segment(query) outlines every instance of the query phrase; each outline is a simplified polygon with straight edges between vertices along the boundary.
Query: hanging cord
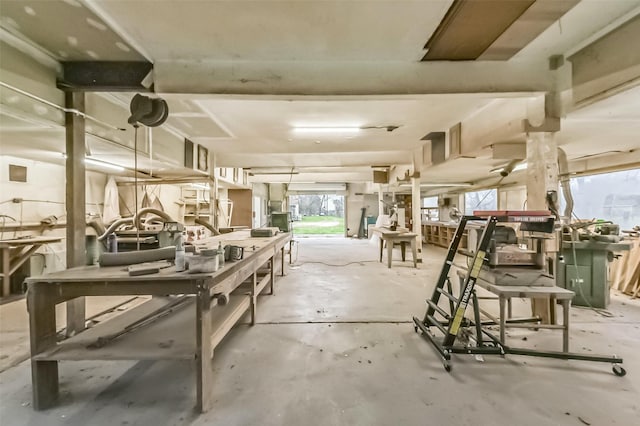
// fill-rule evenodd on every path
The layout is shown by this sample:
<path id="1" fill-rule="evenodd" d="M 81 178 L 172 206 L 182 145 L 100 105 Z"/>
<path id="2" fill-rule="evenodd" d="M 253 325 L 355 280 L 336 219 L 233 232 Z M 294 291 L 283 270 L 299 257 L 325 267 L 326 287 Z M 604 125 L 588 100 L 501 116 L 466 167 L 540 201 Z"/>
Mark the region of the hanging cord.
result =
<path id="1" fill-rule="evenodd" d="M 135 203 L 134 208 L 134 217 L 138 217 L 138 148 L 138 130 L 139 126 L 136 124 L 134 124 L 134 180 L 134 199 Z M 136 247 L 139 252 L 140 249 L 140 241 L 139 226 L 136 225 Z"/>

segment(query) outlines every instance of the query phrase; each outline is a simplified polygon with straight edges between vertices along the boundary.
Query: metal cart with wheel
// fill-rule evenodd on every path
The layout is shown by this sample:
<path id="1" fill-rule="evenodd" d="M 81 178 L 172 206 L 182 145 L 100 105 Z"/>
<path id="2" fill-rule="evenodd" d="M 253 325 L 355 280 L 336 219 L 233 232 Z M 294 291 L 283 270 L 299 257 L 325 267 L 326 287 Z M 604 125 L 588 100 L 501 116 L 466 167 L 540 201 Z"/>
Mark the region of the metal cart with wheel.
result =
<path id="1" fill-rule="evenodd" d="M 441 358 L 446 371 L 451 371 L 451 354 L 494 355 L 504 356 L 509 354 L 562 359 L 612 363 L 613 374 L 623 376 L 627 373 L 621 365 L 624 360 L 615 356 L 593 355 L 553 351 L 542 351 L 525 348 L 515 348 L 506 345 L 485 326 L 496 325 L 495 321 L 481 321 L 480 310 L 475 290 L 475 285 L 483 266 L 488 260 L 487 253 L 497 222 L 537 222 L 548 220 L 549 216 L 540 215 L 539 212 L 505 212 L 504 215 L 474 216 L 463 216 L 449 247 L 447 255 L 431 298 L 426 300 L 427 308 L 424 318 L 413 317 L 415 331 L 431 344 Z M 484 229 L 475 254 L 464 278 L 461 282 L 460 294 L 456 296 L 453 292 L 449 274 L 466 226 L 471 221 L 484 221 Z M 464 317 L 470 302 L 473 306 L 473 319 Z M 438 304 L 442 296 L 449 300 L 444 307 Z M 520 320 L 507 320 L 513 322 Z"/>

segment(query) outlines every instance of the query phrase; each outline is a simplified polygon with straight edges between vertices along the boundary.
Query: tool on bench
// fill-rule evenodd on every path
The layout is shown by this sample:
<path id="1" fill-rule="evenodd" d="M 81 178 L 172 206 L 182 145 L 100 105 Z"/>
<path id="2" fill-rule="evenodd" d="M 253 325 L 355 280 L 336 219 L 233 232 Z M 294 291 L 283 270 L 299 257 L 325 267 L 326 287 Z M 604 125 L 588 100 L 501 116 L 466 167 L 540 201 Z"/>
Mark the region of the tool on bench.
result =
<path id="1" fill-rule="evenodd" d="M 564 352 L 541 351 L 529 349 L 508 347 L 489 331 L 482 326 L 488 323 L 480 320 L 480 310 L 474 286 L 484 265 L 490 261 L 489 249 L 498 221 L 515 222 L 541 222 L 548 219 L 539 212 L 503 212 L 497 211 L 477 216 L 463 216 L 456 231 L 431 298 L 426 300 L 427 309 L 423 319 L 413 317 L 415 331 L 431 344 L 441 357 L 445 370 L 451 371 L 451 354 L 494 355 L 504 356 L 508 354 L 589 361 L 613 363 L 613 373 L 618 376 L 624 376 L 627 372 L 620 366 L 622 359 L 615 356 L 592 355 Z M 465 230 L 466 224 L 471 221 L 485 221 L 485 225 L 472 261 L 461 284 L 459 296 L 453 294 L 449 273 Z M 438 304 L 441 295 L 448 299 L 449 313 Z M 465 314 L 467 307 L 473 301 L 473 320 L 466 318 Z M 443 333 L 443 338 L 435 337 L 434 330 Z M 443 320 L 436 319 L 436 314 L 442 316 Z M 472 339 L 476 343 L 472 347 L 470 343 Z"/>
<path id="2" fill-rule="evenodd" d="M 106 336 L 97 337 L 96 341 L 87 345 L 87 349 L 98 349 L 103 347 L 120 337 L 150 324 L 166 316 L 182 307 L 186 306 L 194 297 L 184 296 L 180 296 L 168 304 L 150 313 L 130 324 L 120 331 Z"/>

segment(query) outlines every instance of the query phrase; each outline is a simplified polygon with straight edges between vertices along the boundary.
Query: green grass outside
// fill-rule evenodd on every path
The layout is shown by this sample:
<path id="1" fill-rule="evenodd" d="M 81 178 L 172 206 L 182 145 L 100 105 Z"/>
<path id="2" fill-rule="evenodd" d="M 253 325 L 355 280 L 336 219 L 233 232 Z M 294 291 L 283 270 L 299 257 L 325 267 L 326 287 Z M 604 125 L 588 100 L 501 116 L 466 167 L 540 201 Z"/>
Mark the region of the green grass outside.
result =
<path id="1" fill-rule="evenodd" d="M 344 217 L 324 216 L 304 216 L 301 221 L 293 222 L 293 232 L 297 234 L 318 235 L 344 235 Z"/>

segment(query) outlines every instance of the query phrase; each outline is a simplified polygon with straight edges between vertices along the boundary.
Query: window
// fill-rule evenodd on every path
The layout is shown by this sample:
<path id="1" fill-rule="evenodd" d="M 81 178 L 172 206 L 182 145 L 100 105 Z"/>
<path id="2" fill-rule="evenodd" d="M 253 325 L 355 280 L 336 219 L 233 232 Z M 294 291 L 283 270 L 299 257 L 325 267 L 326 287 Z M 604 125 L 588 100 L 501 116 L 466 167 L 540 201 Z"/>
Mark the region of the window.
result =
<path id="1" fill-rule="evenodd" d="M 423 222 L 428 221 L 438 221 L 439 219 L 438 196 L 434 197 L 427 197 L 422 199 L 421 218 Z"/>
<path id="2" fill-rule="evenodd" d="M 573 213 L 574 217 L 585 220 L 598 219 L 610 220 L 615 223 L 620 225 L 621 229 L 630 229 L 640 224 L 640 169 L 631 170 L 598 175 L 586 176 L 571 179 L 571 189 L 574 200 L 574 206 Z M 565 213 L 562 208 L 561 214 Z M 564 201 L 561 207 L 564 208 Z"/>
<path id="3" fill-rule="evenodd" d="M 489 190 L 470 192 L 465 193 L 465 215 L 472 215 L 475 210 L 497 210 L 497 189 L 491 189 Z"/>
<path id="4" fill-rule="evenodd" d="M 435 197 L 429 197 L 423 198 L 423 200 L 422 207 L 426 207 L 424 208 L 431 207 L 438 207 L 438 198 L 437 196 Z"/>

